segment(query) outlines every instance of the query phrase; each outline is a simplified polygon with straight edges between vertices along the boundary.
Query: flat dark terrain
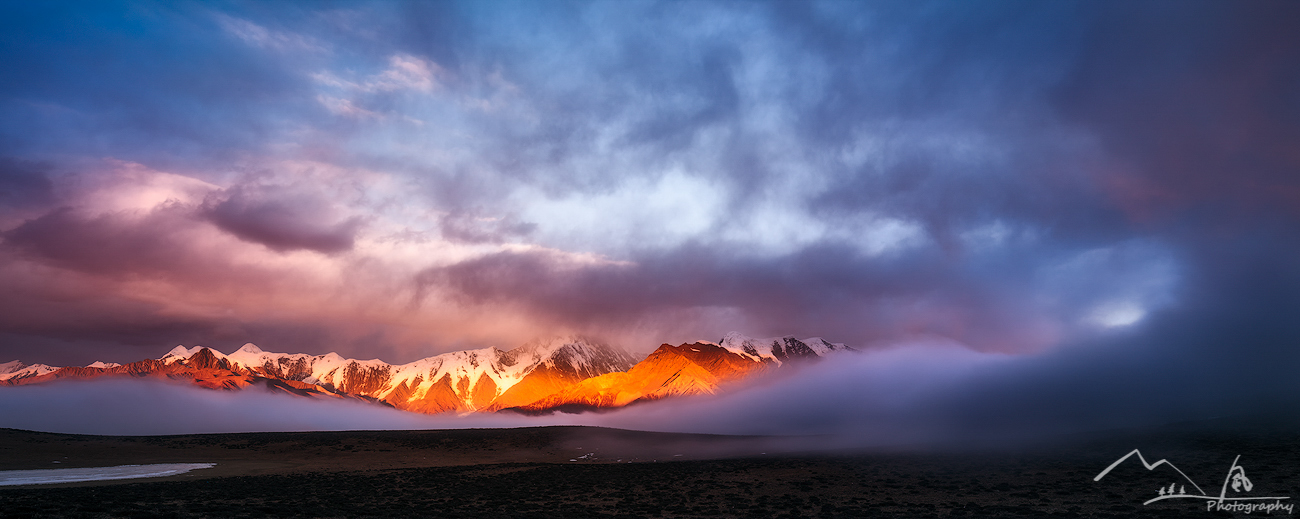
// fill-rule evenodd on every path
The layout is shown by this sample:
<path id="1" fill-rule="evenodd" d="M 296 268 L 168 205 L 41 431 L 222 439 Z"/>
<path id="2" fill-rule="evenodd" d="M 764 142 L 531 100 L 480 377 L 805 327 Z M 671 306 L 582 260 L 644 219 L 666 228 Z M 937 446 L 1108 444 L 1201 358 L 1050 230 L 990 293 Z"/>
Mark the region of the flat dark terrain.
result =
<path id="1" fill-rule="evenodd" d="M 651 433 L 580 427 L 557 427 L 485 430 L 258 433 L 143 437 L 103 437 L 0 430 L 0 470 L 178 462 L 214 462 L 217 467 L 166 478 L 0 488 L 0 517 L 909 517 L 1227 517 L 1227 512 L 1206 512 L 1205 500 L 1167 500 L 1144 506 L 1162 487 L 1185 482 L 1165 466 L 1148 472 L 1134 456 L 1097 483 L 1092 478 L 1128 451 L 1138 447 L 1149 462 L 1167 458 L 1210 494 L 1217 495 L 1235 456 L 1254 485 L 1252 492 L 1231 495 L 1300 497 L 1300 437 L 1291 427 L 1232 432 L 1200 425 L 1120 432 L 1013 449 L 809 453 L 806 440 Z"/>

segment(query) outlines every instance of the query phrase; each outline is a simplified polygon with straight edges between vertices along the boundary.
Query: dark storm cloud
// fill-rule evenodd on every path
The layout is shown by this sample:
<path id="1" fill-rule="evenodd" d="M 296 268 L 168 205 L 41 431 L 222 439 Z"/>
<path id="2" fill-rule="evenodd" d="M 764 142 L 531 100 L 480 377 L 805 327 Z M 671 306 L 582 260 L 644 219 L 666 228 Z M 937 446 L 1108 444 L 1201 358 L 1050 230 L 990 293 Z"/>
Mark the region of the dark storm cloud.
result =
<path id="1" fill-rule="evenodd" d="M 0 322 L 0 356 L 30 364 L 40 363 L 55 366 L 81 366 L 97 360 L 122 363 L 160 357 L 177 344 L 202 344 L 232 350 L 237 349 L 236 340 L 246 341 L 247 334 L 240 334 L 240 339 L 220 340 L 231 323 L 180 318 L 160 312 L 160 308 L 139 303 L 125 298 L 102 298 L 95 301 L 99 305 L 46 303 L 19 310 L 6 307 L 6 319 Z M 64 320 L 53 322 L 37 314 L 41 311 L 62 313 Z M 121 307 L 110 310 L 105 308 L 105 303 L 119 303 Z M 66 322 L 76 320 L 72 326 Z"/>
<path id="2" fill-rule="evenodd" d="M 1114 289 L 1103 279 L 1110 267 L 1075 270 L 1076 283 L 1056 283 L 1062 290 L 1034 291 L 1038 275 L 1089 251 L 1147 241 L 1168 252 L 1151 263 L 1183 262 L 1202 251 L 1181 228 L 1211 224 L 1213 211 L 1152 227 L 1136 213 L 1161 206 L 1141 197 L 1211 196 L 1220 183 L 1231 196 L 1287 200 L 1294 188 L 1294 154 L 1284 147 L 1294 129 L 1293 45 L 1284 3 L 1266 3 L 1257 8 L 1217 4 L 1015 3 L 924 9 L 876 5 L 794 3 L 744 10 L 708 31 L 673 25 L 675 40 L 649 28 L 709 11 L 644 3 L 628 10 L 588 9 L 586 18 L 550 12 L 505 25 L 533 29 L 475 49 L 502 59 L 521 86 L 564 108 L 564 117 L 510 142 L 525 150 L 547 149 L 556 161 L 592 143 L 588 130 L 601 127 L 595 120 L 618 120 L 622 146 L 649 146 L 688 164 L 702 153 L 690 136 L 719 127 L 734 136 L 709 151 L 721 156 L 704 174 L 720 178 L 735 196 L 723 202 L 740 223 L 774 179 L 792 175 L 764 161 L 771 139 L 744 126 L 743 115 L 773 106 L 788 109 L 798 149 L 838 152 L 865 133 L 884 141 L 881 158 L 854 165 L 827 159 L 808 178 L 828 183 L 817 196 L 785 202 L 833 225 L 869 211 L 916 219 L 939 247 L 922 247 L 895 259 L 859 256 L 830 237 L 774 259 L 755 258 L 724 240 L 690 242 L 670 251 L 646 247 L 629 254 L 636 267 L 548 267 L 543 255 L 498 254 L 446 268 L 440 278 L 470 300 L 520 301 L 569 322 L 624 318 L 655 307 L 733 305 L 759 320 L 799 328 L 814 320 L 836 330 L 851 330 L 855 321 L 878 310 L 873 328 L 895 329 L 910 321 L 916 328 L 989 345 L 1004 338 L 981 330 L 1016 328 L 1015 315 L 1044 306 L 1040 299 L 1065 300 L 1058 312 L 1067 319 L 1086 311 L 1087 292 Z M 1035 235 L 1037 240 L 990 255 L 975 252 L 962 233 L 994 221 Z M 791 74 L 824 70 L 784 82 L 781 73 L 761 77 L 775 82 L 761 97 L 744 99 L 746 60 L 756 61 L 755 41 Z M 557 169 L 538 182 L 578 191 L 616 181 L 601 170 Z M 546 61 L 551 76 L 529 69 L 530 52 L 508 54 L 521 39 L 566 52 Z M 592 20 L 631 28 L 615 38 L 601 38 Z M 1256 225 L 1248 213 L 1233 222 L 1230 234 Z M 845 341 L 876 335 L 850 332 Z M 518 164 L 536 164 L 507 153 Z"/>
<path id="3" fill-rule="evenodd" d="M 428 58 L 451 71 L 450 85 L 460 93 L 490 98 L 495 88 L 517 93 L 519 105 L 508 105 L 499 113 L 475 117 L 467 122 L 495 141 L 491 151 L 478 158 L 490 167 L 480 173 L 537 185 L 551 194 L 608 190 L 630 176 L 645 175 L 643 168 L 618 167 L 616 157 L 593 157 L 591 151 L 609 137 L 618 155 L 637 149 L 653 150 L 643 156 L 657 162 L 690 149 L 699 131 L 733 123 L 740 106 L 731 69 L 742 45 L 722 35 L 711 36 L 678 26 L 691 16 L 690 11 L 651 3 L 540 5 L 520 2 L 506 8 L 467 4 L 415 4 L 404 11 L 421 15 L 402 19 L 396 43 L 402 50 Z M 499 186 L 495 182 L 479 186 L 483 191 L 469 194 L 490 200 Z M 539 112 L 539 118 L 522 120 L 512 116 L 519 109 Z M 497 70 L 510 87 L 483 80 Z M 578 161 L 593 161 L 608 168 L 570 167 Z M 457 187 L 476 179 L 454 178 Z"/>
<path id="4" fill-rule="evenodd" d="M 745 260 L 734 258 L 726 247 L 691 246 L 660 255 L 643 257 L 636 265 L 575 266 L 548 253 L 503 253 L 420 273 L 416 282 L 441 288 L 465 304 L 488 306 L 516 303 L 552 322 L 579 327 L 628 328 L 656 313 L 675 309 L 738 308 L 746 314 L 749 333 L 822 335 L 833 340 L 861 346 L 909 337 L 948 337 L 978 349 L 1011 352 L 1037 349 L 1059 337 L 1049 316 L 1056 311 L 1077 315 L 1096 302 L 1084 287 L 1075 290 L 1074 300 L 1059 301 L 1054 309 L 1028 303 L 1042 287 L 1022 272 L 1036 268 L 1036 261 L 1009 253 L 964 266 L 931 248 L 878 258 L 866 258 L 856 250 L 835 244 L 821 244 L 781 257 Z M 1124 257 L 1113 257 L 1103 267 L 1126 282 L 1135 275 Z M 714 327 L 688 330 L 714 339 L 729 330 Z"/>
<path id="5" fill-rule="evenodd" d="M 101 359 L 109 361 L 157 357 L 163 345 L 212 339 L 231 324 L 205 317 L 179 315 L 168 311 L 161 302 L 139 299 L 121 287 L 121 283 L 143 280 L 185 282 L 203 278 L 226 284 L 234 280 L 216 275 L 225 272 L 223 265 L 194 256 L 186 232 L 194 219 L 184 216 L 190 210 L 175 206 L 138 219 L 113 214 L 88 216 L 68 207 L 57 209 L 0 234 L 0 282 L 7 287 L 0 304 L 0 356 L 59 365 L 78 365 Z"/>
<path id="6" fill-rule="evenodd" d="M 1076 20 L 1091 8 L 1086 4 L 1013 2 L 989 4 L 951 4 L 942 9 L 913 9 L 901 4 L 882 4 L 879 9 L 858 11 L 844 5 L 782 4 L 778 30 L 803 44 L 803 52 L 838 66 L 832 67 L 820 90 L 799 113 L 797 130 L 809 148 L 835 150 L 850 146 L 864 134 L 884 142 L 879 159 L 857 164 L 829 164 L 827 173 L 836 177 L 832 187 L 807 202 L 811 213 L 832 221 L 868 208 L 923 221 L 932 237 L 951 252 L 961 248 L 956 235 L 975 224 L 1001 219 L 1045 229 L 1058 242 L 1047 246 L 1084 247 L 1125 238 L 1127 223 L 1110 205 L 1087 171 L 1090 158 L 1078 134 L 1059 124 L 1048 94 L 1075 62 L 1086 27 Z"/>
<path id="7" fill-rule="evenodd" d="M 203 216 L 222 229 L 244 240 L 261 244 L 275 251 L 286 251 L 304 249 L 330 254 L 352 250 L 356 234 L 361 224 L 357 217 L 339 221 L 334 217 L 324 201 L 279 189 L 260 189 L 234 188 L 223 196 L 208 200 L 203 211 Z"/>
<path id="8" fill-rule="evenodd" d="M 490 156 L 496 170 L 559 191 L 600 192 L 621 179 L 673 163 L 686 163 L 700 175 L 722 179 L 737 195 L 727 202 L 739 208 L 763 194 L 764 187 L 792 172 L 773 163 L 773 138 L 794 138 L 795 153 L 814 170 L 806 174 L 832 183 L 822 199 L 790 201 L 813 210 L 859 212 L 868 206 L 915 215 L 942 227 L 1024 206 L 1031 216 L 1051 216 L 1052 206 L 1040 200 L 1089 188 L 1066 163 L 1070 151 L 1043 134 L 1055 132 L 1044 93 L 1072 62 L 1081 30 L 1072 20 L 1079 10 L 1070 4 L 990 4 L 939 9 L 903 9 L 897 5 L 807 4 L 763 4 L 736 10 L 714 4 L 635 3 L 630 5 L 590 4 L 577 15 L 558 9 L 507 18 L 470 46 L 484 61 L 501 63 L 534 103 L 561 115 L 525 130 L 501 128 L 505 153 Z M 948 150 L 922 142 L 982 136 L 986 142 L 972 145 L 1015 149 L 1010 164 L 976 164 L 947 157 Z M 598 132 L 613 132 L 618 153 L 649 150 L 635 157 L 650 164 L 631 170 L 611 160 L 605 168 L 560 167 L 600 145 Z M 832 159 L 865 135 L 888 139 L 885 164 L 847 165 Z M 771 121 L 752 120 L 765 111 L 779 115 Z M 1102 214 L 1082 201 L 1070 206 Z M 614 37 L 605 30 L 610 25 L 622 28 Z"/>
<path id="9" fill-rule="evenodd" d="M 2 234 L 4 246 L 20 252 L 39 261 L 64 268 L 97 274 L 124 275 L 167 272 L 190 267 L 178 264 L 177 235 L 184 230 L 187 210 L 182 207 L 172 207 L 149 216 L 141 223 L 116 215 L 85 215 L 70 207 L 63 207 L 26 222 Z"/>
<path id="10" fill-rule="evenodd" d="M 333 326 L 309 325 L 282 318 L 238 317 L 224 313 L 182 311 L 154 297 L 139 297 L 139 283 L 171 285 L 185 291 L 209 292 L 241 291 L 248 286 L 257 286 L 264 295 L 286 282 L 286 276 L 235 266 L 230 255 L 214 255 L 199 230 L 207 226 L 204 208 L 173 201 L 145 214 L 115 212 L 96 214 L 68 207 L 58 208 L 0 234 L 0 281 L 7 289 L 0 301 L 0 357 L 60 365 L 80 365 L 95 360 L 126 362 L 157 357 L 176 344 L 200 344 L 232 350 L 250 340 L 305 351 L 325 344 L 349 352 L 347 341 L 359 333 L 383 342 L 383 331 L 348 332 Z M 305 238 L 292 234 L 290 243 L 299 243 Z M 310 231 L 318 224 L 310 222 L 303 225 Z M 327 240 L 309 243 L 319 246 L 331 243 Z M 269 217 L 270 225 L 284 223 Z M 230 254 L 231 246 L 220 248 Z"/>
<path id="11" fill-rule="evenodd" d="M 1293 29 L 1300 7 L 1291 2 L 1261 2 L 1248 4 L 1147 2 L 1101 4 L 1085 18 L 1089 27 L 1078 63 L 1053 92 L 1062 114 L 1092 130 L 1112 155 L 1111 171 L 1098 171 L 1098 179 L 1136 219 L 1176 217 L 1183 210 L 1222 212 L 1223 217 L 1280 210 L 1294 213 L 1298 199 L 1295 171 L 1300 170 L 1300 160 L 1293 143 L 1300 139 L 1300 74 L 1293 65 L 1300 57 L 1300 35 Z"/>

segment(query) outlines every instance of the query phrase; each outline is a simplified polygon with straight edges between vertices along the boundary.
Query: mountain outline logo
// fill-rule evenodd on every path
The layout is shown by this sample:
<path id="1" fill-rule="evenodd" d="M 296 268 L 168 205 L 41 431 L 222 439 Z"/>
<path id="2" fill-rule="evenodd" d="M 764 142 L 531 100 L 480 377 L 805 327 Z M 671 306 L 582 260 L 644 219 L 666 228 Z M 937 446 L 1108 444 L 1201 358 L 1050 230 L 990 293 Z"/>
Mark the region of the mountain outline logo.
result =
<path id="1" fill-rule="evenodd" d="M 1099 481 L 1122 463 L 1135 455 L 1149 472 L 1162 465 L 1166 465 L 1178 473 L 1187 482 L 1183 485 L 1176 481 L 1157 490 L 1157 496 L 1142 503 L 1145 506 L 1157 502 L 1170 499 L 1199 499 L 1206 500 L 1206 511 L 1252 512 L 1257 511 L 1270 514 L 1276 511 L 1285 510 L 1289 516 L 1293 512 L 1294 504 L 1281 502 L 1290 499 L 1290 496 L 1236 496 L 1236 494 L 1251 491 L 1255 486 L 1246 475 L 1245 468 L 1238 464 L 1242 455 L 1237 455 L 1230 467 L 1219 494 L 1214 496 L 1208 494 L 1184 472 L 1166 459 L 1161 459 L 1153 463 L 1148 462 L 1137 448 L 1122 456 L 1093 478 L 1094 483 Z M 1186 484 L 1190 484 L 1199 494 L 1186 492 Z M 1228 496 L 1229 487 L 1234 492 L 1233 498 Z"/>

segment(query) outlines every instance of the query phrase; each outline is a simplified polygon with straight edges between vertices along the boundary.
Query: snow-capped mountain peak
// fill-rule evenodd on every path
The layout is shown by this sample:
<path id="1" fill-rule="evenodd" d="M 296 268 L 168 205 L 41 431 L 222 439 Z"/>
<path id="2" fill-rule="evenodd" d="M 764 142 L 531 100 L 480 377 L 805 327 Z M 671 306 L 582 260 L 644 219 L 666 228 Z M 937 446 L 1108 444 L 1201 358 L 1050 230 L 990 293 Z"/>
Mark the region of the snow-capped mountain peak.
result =
<path id="1" fill-rule="evenodd" d="M 238 349 L 235 353 L 258 354 L 265 352 L 259 348 L 259 347 L 252 343 L 245 343 L 242 347 Z"/>
<path id="2" fill-rule="evenodd" d="M 44 375 L 58 370 L 59 368 L 41 364 L 27 365 L 19 361 L 11 361 L 0 366 L 0 381 L 22 379 Z"/>

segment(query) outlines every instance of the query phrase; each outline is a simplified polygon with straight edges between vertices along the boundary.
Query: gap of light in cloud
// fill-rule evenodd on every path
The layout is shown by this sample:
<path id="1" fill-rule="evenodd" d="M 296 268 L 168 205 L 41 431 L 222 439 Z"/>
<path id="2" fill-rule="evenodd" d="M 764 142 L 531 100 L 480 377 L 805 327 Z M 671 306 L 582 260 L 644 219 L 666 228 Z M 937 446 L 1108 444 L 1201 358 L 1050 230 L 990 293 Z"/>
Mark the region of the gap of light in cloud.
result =
<path id="1" fill-rule="evenodd" d="M 1092 312 L 1089 316 L 1089 320 L 1103 327 L 1110 328 L 1128 326 L 1138 322 L 1146 315 L 1145 309 L 1132 302 L 1120 301 L 1104 304 Z"/>

